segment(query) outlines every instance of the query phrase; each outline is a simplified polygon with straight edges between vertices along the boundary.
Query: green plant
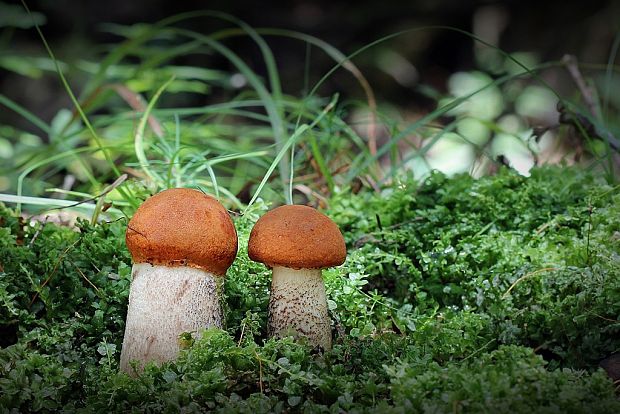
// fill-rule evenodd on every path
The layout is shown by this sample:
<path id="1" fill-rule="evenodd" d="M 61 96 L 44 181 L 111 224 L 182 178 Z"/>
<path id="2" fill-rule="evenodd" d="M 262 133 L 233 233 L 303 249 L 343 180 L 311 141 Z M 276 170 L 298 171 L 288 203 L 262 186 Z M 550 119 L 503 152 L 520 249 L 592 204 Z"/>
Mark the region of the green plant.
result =
<path id="1" fill-rule="evenodd" d="M 98 218 L 104 204 L 113 203 L 107 218 L 131 213 L 146 195 L 171 186 L 199 187 L 221 198 L 231 208 L 242 209 L 259 195 L 268 200 L 292 202 L 298 193 L 324 198 L 355 183 L 361 176 L 364 183 L 389 183 L 405 168 L 420 178 L 439 165 L 434 158 L 438 151 L 447 153 L 457 147 L 478 158 L 471 172 L 478 175 L 490 166 L 501 152 L 494 144 L 524 139 L 516 151 L 531 157 L 530 151 L 537 152 L 531 127 L 536 126 L 530 106 L 512 92 L 525 86 L 524 96 L 543 96 L 542 105 L 547 109 L 555 91 L 541 80 L 541 72 L 562 67 L 562 62 L 537 63 L 524 55 L 510 54 L 489 45 L 504 61 L 500 74 L 492 78 L 480 72 L 454 74 L 450 96 L 439 100 L 437 108 L 414 122 L 399 122 L 383 113 L 366 78 L 354 63 L 355 58 L 394 39 L 426 31 L 454 31 L 484 46 L 484 41 L 457 29 L 443 26 L 415 28 L 394 33 L 370 43 L 348 55 L 321 40 L 306 34 L 278 29 L 256 29 L 231 16 L 215 11 L 196 11 L 169 17 L 157 23 L 128 26 L 104 25 L 103 30 L 121 39 L 107 52 L 68 63 L 57 58 L 34 19 L 33 23 L 47 51 L 45 57 L 14 56 L 37 73 L 24 72 L 24 76 L 58 75 L 64 88 L 72 98 L 73 108 L 62 108 L 49 124 L 1 94 L 0 104 L 15 112 L 41 131 L 33 135 L 5 125 L 6 141 L 0 142 L 8 161 L 1 173 L 5 178 L 5 190 L 16 195 L 0 195 L 2 201 L 27 205 L 30 210 L 48 207 L 79 209 L 82 215 Z M 282 87 L 277 67 L 277 54 L 270 49 L 270 37 L 291 38 L 309 51 L 324 53 L 336 62 L 314 85 L 309 81 L 312 68 L 308 60 L 301 85 Z M 339 68 L 348 71 L 357 80 L 366 98 L 366 104 L 320 95 L 321 87 Z M 593 147 L 612 140 L 589 133 L 587 121 L 576 105 L 561 97 L 568 119 L 591 144 L 596 164 L 606 165 L 611 183 L 614 168 L 609 162 L 612 152 L 600 152 Z M 252 67 L 226 44 L 238 36 L 258 46 L 263 67 Z M 353 126 L 348 115 L 361 106 L 370 110 L 368 134 Z M 206 34 L 184 29 L 185 24 L 199 19 L 222 23 L 225 27 Z M 494 110 L 480 117 L 474 108 L 488 96 L 494 96 Z M 378 147 L 375 130 L 379 120 L 390 129 L 389 140 Z M 220 56 L 230 64 L 229 72 L 211 67 L 212 56 Z M 614 81 L 613 53 L 604 75 L 607 83 Z M 78 205 L 42 196 L 45 191 L 75 200 Z M 206 66 L 178 63 L 186 58 L 205 60 Z M 205 96 L 210 103 L 201 106 L 183 104 L 196 101 L 197 96 Z M 130 178 L 105 191 L 109 183 L 117 183 L 123 171 Z M 502 113 L 500 101 L 514 103 L 514 108 Z M 615 106 L 607 97 L 603 106 L 611 114 Z M 75 87 L 63 73 L 71 73 L 80 83 Z M 438 128 L 437 121 L 448 118 L 450 123 Z M 95 208 L 89 203 L 94 199 L 101 201 Z"/>
<path id="2" fill-rule="evenodd" d="M 27 120 L 38 132 L 26 132 L 12 126 L 0 125 L 3 186 L 0 201 L 17 204 L 16 212 L 0 206 L 0 407 L 5 411 L 128 412 L 448 412 L 612 412 L 620 410 L 613 383 L 596 367 L 599 360 L 620 350 L 619 200 L 612 161 L 616 104 L 611 95 L 604 95 L 602 116 L 585 116 L 581 105 L 562 98 L 565 120 L 586 140 L 594 162 L 589 168 L 533 168 L 528 178 L 500 166 L 493 175 L 481 178 L 432 172 L 432 153 L 465 142 L 478 161 L 498 155 L 492 143 L 506 139 L 530 144 L 532 121 L 515 87 L 550 98 L 551 88 L 540 83 L 540 74 L 565 62 L 534 63 L 494 48 L 505 63 L 501 72 L 454 74 L 450 97 L 435 93 L 437 108 L 412 121 L 400 121 L 383 112 L 362 72 L 353 62 L 356 57 L 395 38 L 428 30 L 451 30 L 479 42 L 473 35 L 448 27 L 418 28 L 388 35 L 347 55 L 307 34 L 275 29 L 256 29 L 228 15 L 210 11 L 185 13 L 152 24 L 108 25 L 103 29 L 121 39 L 109 49 L 73 62 L 58 59 L 40 31 L 47 56 L 1 56 L 0 66 L 29 77 L 58 75 L 74 106 L 60 110 L 49 124 L 2 94 L 0 104 Z M 117 372 L 132 268 L 124 241 L 126 218 L 150 194 L 172 186 L 195 187 L 215 195 L 232 210 L 241 250 L 224 283 L 225 330 L 208 330 L 195 342 L 182 335 L 184 350 L 177 361 L 149 367 L 136 379 Z M 247 240 L 253 224 L 272 204 L 316 200 L 341 227 L 350 251 L 345 265 L 324 272 L 335 347 L 320 354 L 302 341 L 266 339 L 269 269 L 247 259 Z M 300 42 L 307 63 L 300 85 L 283 85 L 276 66 L 279 58 L 267 40 L 273 35 Z M 360 104 L 338 94 L 323 96 L 321 87 L 339 68 L 348 71 L 359 84 L 367 101 Z M 80 211 L 83 216 L 72 229 L 28 218 L 26 214 L 50 207 Z M 334 66 L 312 85 L 310 58 L 317 50 L 334 60 Z M 261 63 L 253 67 L 231 47 L 233 37 L 257 46 Z M 199 19 L 225 24 L 209 33 L 190 32 L 183 24 Z M 367 134 L 351 121 L 350 113 L 361 107 L 370 111 L 370 130 Z M 605 86 L 614 81 L 616 44 L 606 67 L 587 66 L 596 74 L 605 72 Z M 390 134 L 381 146 L 371 131 L 380 120 Z M 486 95 L 494 102 L 493 112 L 476 108 Z M 215 69 L 215 59 L 224 59 L 229 69 Z M 37 31 L 42 16 L 32 13 Z M 184 61 L 193 57 L 201 66 Z"/>
<path id="3" fill-rule="evenodd" d="M 312 412 L 394 412 L 427 410 L 477 412 L 483 410 L 523 412 L 539 411 L 608 412 L 619 409 L 612 382 L 596 369 L 599 359 L 618 351 L 619 288 L 617 267 L 618 243 L 612 238 L 619 229 L 617 188 L 577 168 L 534 169 L 529 179 L 504 169 L 497 176 L 474 180 L 466 174 L 452 179 L 437 173 L 421 184 L 406 178 L 381 193 L 339 194 L 332 200 L 328 214 L 340 223 L 351 252 L 343 266 L 324 272 L 335 342 L 332 351 L 316 354 L 308 344 L 266 339 L 269 269 L 248 259 L 246 249 L 250 228 L 267 207 L 261 200 L 235 219 L 241 249 L 225 281 L 226 330 L 208 330 L 199 341 L 187 342 L 178 361 L 149 367 L 135 379 L 117 371 L 129 288 L 130 262 L 123 242 L 124 222 L 92 224 L 80 220 L 77 231 L 49 224 L 28 224 L 6 209 L 1 210 L 0 330 L 5 341 L 0 352 L 0 406 L 11 410 L 133 411 Z"/>

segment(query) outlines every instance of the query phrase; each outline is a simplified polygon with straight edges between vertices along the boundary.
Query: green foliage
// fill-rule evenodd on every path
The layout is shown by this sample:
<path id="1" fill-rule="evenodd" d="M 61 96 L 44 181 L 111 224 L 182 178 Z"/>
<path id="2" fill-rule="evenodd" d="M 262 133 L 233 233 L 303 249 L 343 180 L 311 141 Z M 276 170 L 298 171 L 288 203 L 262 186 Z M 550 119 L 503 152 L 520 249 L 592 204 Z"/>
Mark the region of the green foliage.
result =
<path id="1" fill-rule="evenodd" d="M 596 369 L 599 359 L 620 351 L 620 194 L 590 174 L 576 169 L 535 169 L 528 179 L 507 170 L 481 180 L 433 173 L 422 183 L 398 175 L 408 168 L 417 179 L 431 170 L 431 148 L 443 155 L 466 142 L 471 160 L 504 154 L 499 142 L 530 157 L 533 120 L 553 106 L 552 88 L 530 85 L 539 72 L 565 63 L 529 64 L 529 70 L 500 49 L 488 47 L 493 63 L 485 68 L 497 78 L 480 72 L 456 73 L 449 82 L 449 93 L 433 111 L 406 125 L 380 115 L 367 81 L 348 57 L 323 41 L 301 33 L 273 29 L 255 30 L 236 18 L 214 11 L 182 13 L 154 24 L 108 25 L 104 29 L 122 40 L 76 62 L 59 62 L 41 34 L 49 58 L 9 52 L 0 58 L 0 67 L 33 79 L 59 75 L 74 107 L 60 109 L 49 124 L 2 94 L 0 104 L 35 126 L 33 133 L 0 124 L 1 187 L 17 194 L 0 195 L 7 202 L 70 207 L 74 201 L 25 196 L 49 191 L 85 200 L 98 196 L 97 205 L 85 204 L 95 223 L 105 202 L 113 202 L 110 217 L 124 217 L 152 192 L 174 185 L 202 188 L 243 213 L 235 218 L 241 250 L 224 283 L 225 330 L 207 330 L 197 342 L 185 335 L 179 360 L 148 368 L 137 379 L 118 372 L 132 264 L 124 244 L 125 220 L 93 225 L 79 220 L 76 230 L 27 221 L 0 205 L 0 412 L 292 412 L 618 412 L 620 407 L 611 382 Z M 335 348 L 322 354 L 290 339 L 272 340 L 266 334 L 270 271 L 248 259 L 246 246 L 252 224 L 268 209 L 263 200 L 293 201 L 293 185 L 305 192 L 323 194 L 331 216 L 341 225 L 350 253 L 344 266 L 324 271 Z M 339 68 L 350 71 L 365 91 L 368 109 L 389 129 L 389 139 L 373 152 L 370 137 L 363 137 L 349 124 L 347 110 L 357 111 L 359 104 L 318 96 L 320 86 Z M 611 116 L 617 111 L 604 95 L 600 117 L 562 98 L 560 123 L 573 125 L 596 158 L 607 158 L 607 182 L 614 182 L 613 152 L 617 150 Z M 307 59 L 304 85 L 281 85 L 276 58 L 263 36 L 279 36 L 300 42 Z M 0 5 L 13 19 L 0 19 L 0 28 L 39 26 L 46 17 Z M 326 54 L 336 63 L 315 85 L 309 85 L 311 48 Z M 254 43 L 261 55 L 254 69 L 228 45 L 236 35 Z M 375 194 L 365 190 L 353 196 L 347 189 L 359 177 L 394 183 Z M 228 25 L 222 30 L 206 33 L 181 28 L 196 18 Z M 399 160 L 399 146 L 415 133 L 424 141 Z M 391 34 L 352 53 L 350 58 L 384 42 L 422 28 Z M 441 116 L 455 117 L 444 129 L 432 124 Z M 80 96 L 73 93 L 64 74 L 72 72 L 71 85 L 79 84 Z M 611 58 L 603 90 L 608 91 L 613 69 Z M 142 180 L 125 180 L 120 165 Z M 205 106 L 187 107 L 197 94 Z M 211 69 L 225 59 L 229 72 Z M 69 176 L 77 181 L 67 190 L 63 181 Z M 390 157 L 389 171 L 379 171 Z"/>
<path id="2" fill-rule="evenodd" d="M 540 122 L 537 115 L 553 113 L 556 98 L 564 104 L 563 123 L 579 124 L 578 135 L 587 141 L 587 151 L 599 161 L 606 158 L 609 164 L 617 146 L 609 124 L 556 94 L 548 84 L 532 85 L 543 80 L 539 72 L 564 66 L 559 62 L 536 63 L 531 55 L 508 54 L 488 44 L 483 48 L 495 64 L 484 69 L 497 77 L 480 72 L 456 73 L 448 82 L 449 95 L 439 99 L 438 92 L 431 96 L 439 101 L 436 109 L 408 124 L 381 113 L 370 85 L 352 59 L 397 38 L 419 32 L 442 30 L 468 37 L 479 45 L 485 44 L 470 33 L 450 27 L 421 27 L 390 34 L 347 54 L 308 34 L 271 28 L 257 30 L 230 15 L 214 11 L 195 11 L 172 16 L 155 23 L 142 23 L 129 26 L 106 24 L 100 28 L 118 41 L 107 48 L 89 48 L 85 54 L 62 53 L 68 61 L 58 61 L 39 29 L 46 16 L 0 4 L 12 22 L 5 27 L 35 27 L 45 48 L 44 56 L 31 56 L 16 48 L 8 48 L 0 59 L 0 68 L 31 78 L 59 77 L 66 93 L 71 97 L 72 107 L 61 108 L 48 123 L 9 97 L 0 94 L 0 104 L 35 127 L 27 132 L 14 125 L 0 125 L 0 190 L 18 195 L 16 200 L 0 195 L 1 200 L 30 206 L 57 206 L 57 201 L 43 192 L 60 193 L 79 200 L 100 196 L 130 215 L 137 205 L 128 180 L 109 193 L 102 194 L 104 187 L 118 178 L 123 165 L 152 192 L 173 186 L 201 187 L 234 208 L 242 208 L 248 193 L 257 195 L 263 189 L 261 181 L 271 179 L 272 187 L 260 193 L 265 199 L 292 202 L 292 182 L 328 196 L 338 188 L 348 186 L 360 176 L 369 176 L 374 181 L 396 177 L 402 169 L 412 169 L 419 179 L 433 168 L 450 168 L 432 157 L 455 159 L 449 151 L 462 149 L 465 153 L 455 170 L 462 171 L 473 165 L 474 157 L 482 163 L 480 170 L 484 172 L 498 155 L 526 157 L 528 167 L 534 162 L 532 154 L 539 152 L 532 127 Z M 301 82 L 282 85 L 278 64 L 283 58 L 268 43 L 274 37 L 286 38 L 299 46 L 295 52 L 307 60 Z M 339 69 L 351 73 L 365 94 L 365 103 L 352 102 L 318 94 L 322 87 Z M 367 110 L 371 115 L 369 130 L 374 130 L 376 118 L 389 130 L 389 140 L 372 151 L 377 137 L 349 120 Z M 250 63 L 230 47 L 238 36 L 255 45 L 261 56 Z M 335 64 L 313 84 L 312 52 L 328 56 Z M 604 94 L 605 119 L 617 111 Z M 445 129 L 434 125 L 441 116 L 455 118 Z M 188 24 L 208 28 L 225 28 L 198 32 L 185 29 Z M 415 134 L 424 139 L 420 145 L 409 145 L 408 138 Z M 610 83 L 615 70 L 610 63 L 605 78 Z M 63 187 L 68 176 L 74 181 L 70 191 Z M 609 181 L 613 181 L 613 165 L 606 165 Z M 389 158 L 388 169 L 380 171 Z"/>
<path id="3" fill-rule="evenodd" d="M 247 257 L 247 240 L 253 224 L 268 208 L 260 199 L 241 216 L 234 217 L 241 248 L 224 284 L 225 330 L 210 329 L 194 342 L 188 341 L 178 360 L 158 366 L 150 365 L 136 379 L 118 371 L 130 279 L 131 262 L 124 244 L 125 221 L 91 225 L 81 220 L 76 230 L 37 223 L 25 223 L 8 210 L 1 208 L 0 332 L 4 341 L 0 350 L 0 407 L 5 410 L 87 412 L 222 412 L 229 413 L 296 412 L 319 413 L 348 412 L 543 412 L 606 413 L 620 410 L 613 384 L 597 366 L 600 359 L 620 350 L 620 237 L 620 193 L 580 169 L 536 169 L 528 179 L 503 169 L 497 176 L 474 180 L 465 175 L 450 179 L 438 173 L 419 185 L 406 178 L 379 193 L 340 194 L 332 199 L 328 213 L 340 224 L 350 249 L 344 266 L 323 271 L 335 339 L 333 349 L 320 354 L 302 342 L 266 338 L 270 271 Z"/>
<path id="4" fill-rule="evenodd" d="M 237 194 L 262 190 L 261 180 L 273 178 L 282 191 L 263 193 L 270 199 L 291 201 L 289 177 L 307 169 L 311 157 L 320 159 L 322 173 L 333 186 L 330 173 L 343 163 L 330 154 L 366 153 L 365 143 L 334 109 L 338 96 L 324 97 L 307 93 L 310 84 L 288 85 L 284 95 L 273 52 L 261 33 L 232 16 L 217 11 L 195 11 L 173 16 L 153 24 L 138 24 L 130 26 L 104 25 L 103 29 L 120 39 L 114 47 L 98 49 L 93 56 L 79 56 L 79 62 L 59 62 L 39 31 L 48 56 L 36 57 L 9 54 L 0 63 L 0 67 L 25 75 L 23 67 L 42 75 L 58 76 L 73 105 L 58 111 L 49 124 L 6 96 L 0 95 L 0 104 L 37 127 L 36 133 L 27 133 L 12 126 L 0 125 L 0 159 L 6 160 L 0 169 L 1 189 L 17 195 L 18 211 L 22 204 L 33 205 L 24 195 L 41 196 L 44 191 L 62 193 L 81 199 L 101 195 L 105 186 L 118 178 L 121 164 L 132 169 L 129 173 L 145 179 L 143 183 L 151 193 L 172 186 L 200 187 L 221 199 L 226 205 L 239 209 L 243 207 Z M 310 45 L 350 71 L 363 84 L 367 84 L 360 71 L 340 51 L 316 38 L 291 31 L 268 31 L 267 35 L 296 39 L 302 51 Z M 262 57 L 253 68 L 228 45 L 230 38 L 242 36 L 258 46 Z M 103 197 L 130 214 L 137 206 L 128 180 Z M 198 22 L 204 27 L 227 27 L 208 33 L 183 29 L 187 22 Z M 69 175 L 75 181 L 70 192 L 62 188 L 64 177 Z M 211 69 L 223 60 L 231 66 L 228 71 Z M 290 150 L 286 149 L 296 141 L 310 143 Z M 70 88 L 79 83 L 80 96 Z M 182 63 L 195 61 L 198 55 L 200 66 Z M 70 72 L 74 75 L 71 83 L 64 75 Z M 207 99 L 208 105 L 192 106 Z M 46 206 L 56 205 L 52 198 Z M 266 68 L 267 80 L 261 76 Z M 300 88 L 307 92 L 299 97 Z"/>
<path id="5" fill-rule="evenodd" d="M 269 290 L 271 278 L 271 272 L 263 265 L 248 259 L 247 248 L 249 236 L 252 226 L 267 209 L 263 203 L 258 202 L 242 216 L 238 217 L 235 221 L 238 238 L 238 249 L 237 257 L 228 272 L 224 284 L 224 295 L 225 299 L 223 304 L 227 327 L 230 333 L 240 337 L 242 332 L 246 340 L 252 340 L 254 336 L 264 337 L 266 333 L 267 319 L 267 310 L 269 298 Z"/>
<path id="6" fill-rule="evenodd" d="M 491 412 L 504 413 L 513 412 L 558 413 L 603 413 L 617 410 L 618 403 L 608 385 L 609 381 L 601 371 L 589 376 L 585 372 L 566 370 L 547 371 L 543 360 L 529 349 L 521 347 L 506 346 L 462 364 L 449 364 L 445 367 L 435 364 L 406 363 L 388 368 L 391 378 L 392 395 L 396 405 L 409 412 Z M 554 397 L 546 401 L 539 400 L 536 396 L 547 395 Z"/>
<path id="7" fill-rule="evenodd" d="M 464 176 L 451 180 L 437 173 L 420 185 L 405 181 L 383 191 L 381 199 L 368 193 L 356 196 L 344 195 L 334 201 L 330 212 L 344 231 L 350 246 L 357 248 L 367 261 L 367 292 L 375 291 L 400 303 L 410 304 L 419 312 L 433 312 L 438 308 L 458 309 L 488 315 L 493 322 L 500 343 L 523 343 L 549 350 L 559 360 L 578 366 L 591 364 L 619 348 L 620 287 L 618 273 L 618 256 L 620 249 L 616 234 L 620 220 L 617 189 L 595 181 L 593 177 L 576 169 L 547 168 L 535 170 L 528 179 L 504 169 L 496 176 L 477 180 Z"/>

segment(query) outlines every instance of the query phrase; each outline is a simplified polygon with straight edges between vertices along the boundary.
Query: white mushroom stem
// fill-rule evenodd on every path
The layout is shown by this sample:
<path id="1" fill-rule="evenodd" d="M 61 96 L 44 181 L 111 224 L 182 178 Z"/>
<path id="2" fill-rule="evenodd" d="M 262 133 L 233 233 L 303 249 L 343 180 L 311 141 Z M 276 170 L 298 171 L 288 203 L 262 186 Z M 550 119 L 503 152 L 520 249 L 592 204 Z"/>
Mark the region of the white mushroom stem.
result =
<path id="1" fill-rule="evenodd" d="M 328 313 L 324 283 L 322 277 L 321 269 L 301 269 L 297 270 L 285 267 L 275 266 L 273 270 L 273 275 L 269 308 L 269 336 L 283 337 L 288 336 L 305 336 L 313 346 L 320 346 L 324 349 L 330 349 L 332 343 L 330 319 Z"/>
<path id="2" fill-rule="evenodd" d="M 184 332 L 191 332 L 194 339 L 205 327 L 222 327 L 222 314 L 218 298 L 222 278 L 200 269 L 182 266 L 174 267 L 144 263 L 138 263 L 133 265 L 127 318 L 120 362 L 121 371 L 133 373 L 130 362 L 134 360 L 138 361 L 138 369 L 141 370 L 146 362 L 153 361 L 159 363 L 176 359 L 180 348 L 179 335 Z"/>

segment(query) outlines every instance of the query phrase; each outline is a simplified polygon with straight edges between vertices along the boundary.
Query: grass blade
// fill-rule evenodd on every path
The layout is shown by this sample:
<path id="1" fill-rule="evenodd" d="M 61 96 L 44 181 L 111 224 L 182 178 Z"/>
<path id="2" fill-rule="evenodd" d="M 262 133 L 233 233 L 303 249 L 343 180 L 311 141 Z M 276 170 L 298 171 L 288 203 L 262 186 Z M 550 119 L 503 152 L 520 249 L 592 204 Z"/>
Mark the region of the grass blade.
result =
<path id="1" fill-rule="evenodd" d="M 270 120 L 275 141 L 278 142 L 283 142 L 283 121 L 281 117 L 275 101 L 273 97 L 259 78 L 243 61 L 239 56 L 219 42 L 207 36 L 191 31 L 183 29 L 169 29 L 178 33 L 203 42 L 211 47 L 230 61 L 243 75 L 254 89 L 259 96 L 263 106 L 267 112 Z M 281 171 L 281 176 L 287 177 L 286 171 Z M 284 187 L 285 192 L 287 187 Z M 285 186 L 284 180 L 283 185 Z"/>
<path id="2" fill-rule="evenodd" d="M 159 98 L 164 91 L 173 81 L 175 77 L 172 77 L 158 89 L 149 103 L 141 118 L 136 132 L 134 144 L 135 154 L 142 169 L 146 174 L 156 185 L 161 186 L 163 181 L 157 173 L 149 168 L 150 164 L 145 154 L 144 143 L 144 134 L 150 114 Z"/>
<path id="3" fill-rule="evenodd" d="M 46 51 L 54 63 L 58 75 L 62 83 L 74 106 L 91 135 L 95 141 L 98 148 L 104 156 L 105 160 L 117 177 L 121 175 L 121 174 L 112 159 L 110 154 L 104 146 L 99 136 L 94 129 L 79 103 L 63 73 L 57 60 L 53 52 L 41 30 L 34 18 L 25 1 L 26 0 L 21 0 L 22 4 L 26 11 L 31 17 L 34 26 L 38 34 L 41 39 Z M 137 203 L 134 198 L 125 192 L 123 188 L 119 188 L 119 193 L 137 208 Z"/>
<path id="4" fill-rule="evenodd" d="M 42 120 L 38 117 L 27 110 L 4 95 L 0 93 L 0 103 L 20 115 L 31 123 L 36 126 L 48 135 L 49 135 L 51 130 L 49 126 Z"/>
<path id="5" fill-rule="evenodd" d="M 274 159 L 259 185 L 252 198 L 246 207 L 243 213 L 247 211 L 257 199 L 264 186 L 270 177 L 280 160 L 291 146 L 295 143 L 300 136 L 304 134 L 307 130 L 312 128 L 317 125 L 320 121 L 328 112 L 332 110 L 335 105 L 337 100 L 337 95 L 332 100 L 319 115 L 310 125 L 304 124 L 297 128 L 293 135 L 289 138 Z"/>

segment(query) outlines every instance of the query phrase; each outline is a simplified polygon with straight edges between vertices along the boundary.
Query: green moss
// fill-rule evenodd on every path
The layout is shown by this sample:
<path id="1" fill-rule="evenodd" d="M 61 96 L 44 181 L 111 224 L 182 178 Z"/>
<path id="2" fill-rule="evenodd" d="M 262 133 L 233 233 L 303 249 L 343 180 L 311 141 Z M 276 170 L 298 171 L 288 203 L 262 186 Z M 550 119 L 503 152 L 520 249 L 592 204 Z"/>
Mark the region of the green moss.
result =
<path id="1" fill-rule="evenodd" d="M 247 259 L 246 245 L 251 226 L 267 207 L 257 204 L 246 216 L 235 219 L 240 241 L 240 252 L 225 281 L 226 330 L 208 330 L 202 339 L 189 346 L 176 362 L 150 367 L 136 380 L 118 372 L 130 277 L 130 259 L 124 245 L 124 221 L 93 226 L 81 221 L 76 231 L 49 225 L 23 225 L 6 208 L 0 208 L 0 330 L 4 339 L 0 353 L 0 407 L 20 411 L 179 412 L 313 412 L 616 412 L 620 407 L 611 381 L 597 368 L 598 360 L 620 350 L 620 193 L 578 169 L 536 169 L 528 179 L 503 169 L 497 176 L 474 180 L 465 175 L 450 179 L 436 173 L 421 185 L 406 179 L 378 193 L 338 194 L 332 199 L 328 213 L 341 225 L 350 250 L 346 264 L 324 272 L 335 337 L 334 350 L 321 354 L 290 340 L 267 340 L 266 329 L 270 275 L 266 268 Z"/>

